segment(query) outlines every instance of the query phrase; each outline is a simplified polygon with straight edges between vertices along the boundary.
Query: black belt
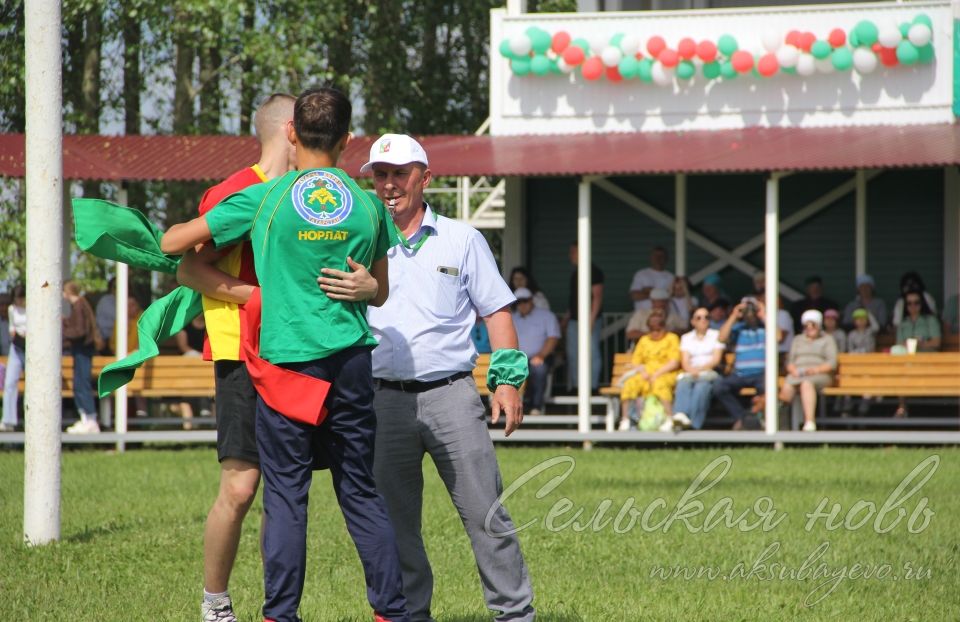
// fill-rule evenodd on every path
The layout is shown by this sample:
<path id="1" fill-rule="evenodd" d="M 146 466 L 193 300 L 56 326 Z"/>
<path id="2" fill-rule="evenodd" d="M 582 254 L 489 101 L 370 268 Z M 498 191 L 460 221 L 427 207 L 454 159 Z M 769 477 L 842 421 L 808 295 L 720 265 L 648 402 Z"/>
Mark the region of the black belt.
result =
<path id="1" fill-rule="evenodd" d="M 441 379 L 430 381 L 425 381 L 405 380 L 401 381 L 381 379 L 374 379 L 378 387 L 406 392 L 419 393 L 428 391 L 437 388 L 449 385 L 460 379 L 472 376 L 472 372 L 466 371 L 462 371 Z"/>

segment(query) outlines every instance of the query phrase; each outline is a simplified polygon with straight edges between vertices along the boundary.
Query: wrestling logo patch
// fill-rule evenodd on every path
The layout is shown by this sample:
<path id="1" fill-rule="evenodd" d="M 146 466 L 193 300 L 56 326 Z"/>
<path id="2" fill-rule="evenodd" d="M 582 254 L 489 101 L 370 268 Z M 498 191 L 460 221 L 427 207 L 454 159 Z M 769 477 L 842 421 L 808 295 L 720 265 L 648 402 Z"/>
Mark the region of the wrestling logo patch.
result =
<path id="1" fill-rule="evenodd" d="M 352 209 L 353 197 L 349 190 L 341 179 L 334 174 L 323 170 L 316 170 L 305 174 L 296 181 L 291 192 L 292 201 L 295 209 L 302 218 L 311 224 L 322 227 L 329 227 L 337 225 L 344 221 L 349 215 Z"/>

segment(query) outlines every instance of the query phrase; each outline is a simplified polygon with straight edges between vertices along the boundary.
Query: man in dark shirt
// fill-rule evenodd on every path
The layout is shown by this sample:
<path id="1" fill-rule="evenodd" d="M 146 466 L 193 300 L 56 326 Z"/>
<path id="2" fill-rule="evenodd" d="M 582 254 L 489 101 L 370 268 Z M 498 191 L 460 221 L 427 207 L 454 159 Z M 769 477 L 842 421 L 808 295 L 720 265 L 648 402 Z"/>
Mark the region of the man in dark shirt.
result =
<path id="1" fill-rule="evenodd" d="M 804 311 L 812 309 L 818 310 L 822 313 L 829 309 L 840 309 L 839 305 L 834 301 L 824 296 L 822 279 L 818 276 L 809 276 L 805 282 L 805 290 L 806 296 L 802 299 L 797 301 L 792 304 L 790 309 L 792 318 L 794 318 L 795 330 L 798 335 L 802 332 L 802 325 L 799 323 Z"/>
<path id="2" fill-rule="evenodd" d="M 575 390 L 578 385 L 578 351 L 577 324 L 578 320 L 577 297 L 577 287 L 578 273 L 576 267 L 578 263 L 578 246 L 574 243 L 570 248 L 570 261 L 574 267 L 570 281 L 569 310 L 563 320 L 563 332 L 565 336 L 568 374 L 568 385 Z M 601 320 L 600 315 L 603 301 L 604 273 L 595 265 L 591 264 L 591 289 L 590 322 L 592 327 L 591 336 L 591 386 L 594 390 L 598 389 L 600 373 L 602 365 L 600 347 Z"/>

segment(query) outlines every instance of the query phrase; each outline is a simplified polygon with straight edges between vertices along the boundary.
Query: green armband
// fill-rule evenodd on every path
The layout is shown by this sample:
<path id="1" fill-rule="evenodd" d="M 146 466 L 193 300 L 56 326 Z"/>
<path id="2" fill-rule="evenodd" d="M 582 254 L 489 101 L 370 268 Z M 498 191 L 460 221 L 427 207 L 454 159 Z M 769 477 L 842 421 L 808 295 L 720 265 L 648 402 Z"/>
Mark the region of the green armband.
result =
<path id="1" fill-rule="evenodd" d="M 487 375 L 487 388 L 493 393 L 499 385 L 510 385 L 519 389 L 528 377 L 528 361 L 526 356 L 523 352 L 513 349 L 499 349 L 492 353 Z"/>

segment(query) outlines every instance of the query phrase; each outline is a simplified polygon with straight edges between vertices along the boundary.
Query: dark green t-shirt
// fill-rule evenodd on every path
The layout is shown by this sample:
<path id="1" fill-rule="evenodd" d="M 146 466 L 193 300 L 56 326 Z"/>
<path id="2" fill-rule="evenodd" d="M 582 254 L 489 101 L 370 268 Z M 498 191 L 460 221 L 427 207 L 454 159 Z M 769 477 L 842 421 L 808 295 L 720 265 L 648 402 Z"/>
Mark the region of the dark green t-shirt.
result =
<path id="1" fill-rule="evenodd" d="M 329 298 L 320 288 L 316 280 L 324 266 L 349 271 L 345 260 L 349 256 L 369 269 L 374 261 L 385 256 L 390 244 L 388 217 L 381 202 L 371 198 L 343 170 L 330 168 L 290 172 L 276 180 L 251 186 L 226 198 L 205 216 L 217 248 L 250 239 L 262 295 L 261 357 L 273 363 L 302 362 L 324 358 L 351 346 L 377 345 L 365 319 L 366 303 L 341 302 Z"/>

